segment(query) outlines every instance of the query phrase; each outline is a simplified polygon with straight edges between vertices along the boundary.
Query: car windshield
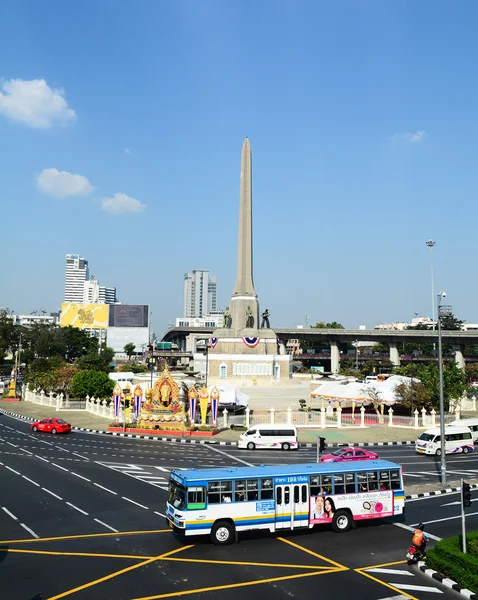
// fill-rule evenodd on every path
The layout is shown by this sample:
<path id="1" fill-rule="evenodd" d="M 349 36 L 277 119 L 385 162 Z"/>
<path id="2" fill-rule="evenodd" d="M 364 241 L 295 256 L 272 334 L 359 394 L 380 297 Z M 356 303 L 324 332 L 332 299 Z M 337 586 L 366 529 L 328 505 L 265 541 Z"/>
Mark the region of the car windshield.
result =
<path id="1" fill-rule="evenodd" d="M 172 482 L 170 485 L 170 489 L 168 501 L 173 507 L 180 510 L 185 508 L 185 489 L 177 484 Z"/>
<path id="2" fill-rule="evenodd" d="M 422 433 L 419 437 L 418 439 L 424 441 L 430 441 L 434 438 L 434 434 L 424 433 Z"/>
<path id="3" fill-rule="evenodd" d="M 341 448 L 343 449 L 338 449 L 331 453 L 331 455 L 336 456 L 340 456 L 348 449 L 345 449 Z"/>

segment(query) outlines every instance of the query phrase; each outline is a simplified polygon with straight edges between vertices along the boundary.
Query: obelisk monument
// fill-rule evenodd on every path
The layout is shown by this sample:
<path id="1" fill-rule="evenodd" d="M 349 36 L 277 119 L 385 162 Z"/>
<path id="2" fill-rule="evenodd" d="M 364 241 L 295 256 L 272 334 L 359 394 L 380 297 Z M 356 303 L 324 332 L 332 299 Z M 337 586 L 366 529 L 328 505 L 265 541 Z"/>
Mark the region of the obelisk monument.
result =
<path id="1" fill-rule="evenodd" d="M 259 305 L 253 281 L 253 253 L 252 230 L 252 158 L 249 140 L 246 136 L 242 147 L 241 158 L 240 188 L 238 243 L 237 275 L 230 306 L 232 320 L 231 329 L 240 330 L 247 328 L 259 329 Z"/>

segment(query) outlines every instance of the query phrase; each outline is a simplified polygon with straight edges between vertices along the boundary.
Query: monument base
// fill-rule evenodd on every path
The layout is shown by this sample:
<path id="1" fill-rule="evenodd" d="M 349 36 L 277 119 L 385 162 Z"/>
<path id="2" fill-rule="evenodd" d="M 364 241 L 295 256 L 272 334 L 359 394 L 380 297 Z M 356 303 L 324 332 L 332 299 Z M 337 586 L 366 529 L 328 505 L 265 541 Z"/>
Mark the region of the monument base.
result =
<path id="1" fill-rule="evenodd" d="M 291 374 L 291 356 L 284 353 L 283 347 L 279 342 L 274 331 L 270 329 L 251 329 L 235 330 L 223 328 L 214 331 L 207 359 L 203 354 L 194 354 L 194 364 L 195 368 L 205 373 L 207 367 L 208 375 L 208 384 L 218 383 L 226 381 L 238 386 L 257 385 L 283 385 L 289 383 Z"/>

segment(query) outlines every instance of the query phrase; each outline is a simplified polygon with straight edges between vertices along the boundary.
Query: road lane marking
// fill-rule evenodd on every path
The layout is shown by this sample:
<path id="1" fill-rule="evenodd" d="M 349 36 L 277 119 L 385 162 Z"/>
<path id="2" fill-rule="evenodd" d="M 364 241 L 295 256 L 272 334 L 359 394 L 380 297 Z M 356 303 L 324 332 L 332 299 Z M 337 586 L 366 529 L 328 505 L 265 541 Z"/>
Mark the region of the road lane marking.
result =
<path id="1" fill-rule="evenodd" d="M 209 444 L 208 449 L 208 450 L 212 450 L 216 452 L 226 456 L 231 459 L 235 461 L 240 462 L 248 466 L 256 466 L 235 456 L 217 448 Z"/>
<path id="2" fill-rule="evenodd" d="M 33 453 L 21 447 L 17 447 L 24 452 L 29 453 L 27 454 L 33 455 Z"/>
<path id="3" fill-rule="evenodd" d="M 166 514 L 165 516 L 164 514 L 157 511 L 154 511 L 154 513 L 164 518 L 166 518 Z"/>
<path id="4" fill-rule="evenodd" d="M 417 598 L 408 594 L 405 591 L 403 594 L 401 589 L 390 584 L 368 573 L 369 569 L 385 567 L 400 564 L 404 564 L 406 561 L 397 561 L 390 563 L 386 563 L 379 565 L 372 566 L 355 569 L 355 572 L 360 574 L 390 589 L 399 594 L 398 596 L 394 596 L 390 598 L 382 599 L 383 600 L 395 600 L 395 598 L 404 598 L 413 600 L 417 600 Z"/>
<path id="5" fill-rule="evenodd" d="M 34 485 L 38 487 L 41 487 L 40 484 L 29 478 L 23 475 L 22 474 L 22 478 L 23 478 Z"/>
<path id="6" fill-rule="evenodd" d="M 0 545 L 23 543 L 37 541 L 41 542 L 50 541 L 71 540 L 91 538 L 97 537 L 120 536 L 143 535 L 157 534 L 164 533 L 171 534 L 171 528 L 166 529 L 154 530 L 146 530 L 111 533 L 89 534 L 85 534 L 44 538 L 40 538 L 37 540 L 27 540 L 23 539 L 9 540 L 0 540 Z"/>
<path id="7" fill-rule="evenodd" d="M 94 485 L 114 495 L 117 495 L 117 492 L 114 491 L 99 484 L 95 482 L 94 481 Z"/>
<path id="8" fill-rule="evenodd" d="M 348 567 L 323 556 L 315 552 L 288 539 L 280 537 L 276 538 L 283 542 L 304 552 L 322 560 L 332 565 L 337 569 L 341 571 L 349 570 L 349 567 Z"/>
<path id="9" fill-rule="evenodd" d="M 17 520 L 19 519 L 5 507 L 2 507 L 2 511 L 3 509 L 12 519 Z"/>
<path id="10" fill-rule="evenodd" d="M 383 568 L 377 567 L 379 568 L 375 568 L 367 569 L 367 572 L 381 573 L 388 574 L 395 574 L 409 576 L 414 576 L 414 574 L 409 572 L 409 571 L 397 569 L 393 569 Z"/>
<path id="11" fill-rule="evenodd" d="M 48 493 L 60 500 L 62 500 L 64 499 L 50 490 L 46 488 L 42 487 L 42 491 L 43 490 Z"/>
<path id="12" fill-rule="evenodd" d="M 9 470 L 18 475 L 22 475 L 19 472 L 12 468 L 7 465 L 5 465 L 5 468 Z"/>
<path id="13" fill-rule="evenodd" d="M 400 589 L 404 590 L 417 591 L 429 592 L 434 593 L 438 593 L 442 594 L 444 592 L 443 591 L 435 587 L 406 584 L 391 583 L 391 585 L 396 586 Z"/>
<path id="14" fill-rule="evenodd" d="M 71 474 L 88 482 L 91 482 L 91 480 L 83 476 L 71 471 Z"/>
<path id="15" fill-rule="evenodd" d="M 70 451 L 65 449 L 58 445 L 56 445 L 55 448 L 64 452 L 70 453 Z"/>
<path id="16" fill-rule="evenodd" d="M 81 509 L 75 505 L 67 501 L 66 502 L 67 506 L 68 505 L 79 512 L 87 516 L 88 516 L 88 513 L 85 511 Z"/>
<path id="17" fill-rule="evenodd" d="M 118 533 L 118 530 L 114 528 L 100 520 L 96 518 L 94 518 L 94 522 L 95 521 L 100 524 L 114 532 Z"/>
<path id="18" fill-rule="evenodd" d="M 141 504 L 133 500 L 123 496 L 122 499 L 123 499 L 142 508 L 147 510 L 149 509 L 148 507 Z"/>
<path id="19" fill-rule="evenodd" d="M 38 455 L 36 455 L 34 456 L 45 462 L 49 463 L 50 461 L 47 459 Z"/>
<path id="20" fill-rule="evenodd" d="M 407 530 L 413 532 L 415 531 L 415 527 L 411 526 L 401 523 L 395 522 L 397 523 L 392 523 L 393 525 Z M 433 539 L 436 541 L 440 541 L 443 539 L 428 532 L 426 532 L 426 536 L 429 538 Z M 426 521 L 425 524 L 427 523 Z"/>
<path id="21" fill-rule="evenodd" d="M 16 445 L 12 443 L 7 441 L 6 443 L 11 446 L 16 447 L 14 448 L 18 448 L 18 445 Z"/>
<path id="22" fill-rule="evenodd" d="M 39 536 L 31 529 L 23 523 L 20 523 L 20 525 L 34 537 L 34 538 L 39 539 Z"/>
<path id="23" fill-rule="evenodd" d="M 81 455 L 75 452 L 73 452 L 71 453 L 83 459 L 84 460 L 89 462 L 89 459 L 88 458 Z"/>
<path id="24" fill-rule="evenodd" d="M 69 470 L 55 463 L 50 463 L 54 466 L 67 472 L 69 471 Z"/>
<path id="25" fill-rule="evenodd" d="M 434 520 L 426 521 L 426 524 L 431 524 L 439 522 L 443 522 L 455 519 L 461 519 L 461 514 L 457 515 Z M 466 516 L 474 516 L 478 515 L 478 512 L 475 512 L 471 513 L 466 513 Z M 426 533 L 427 536 L 429 536 L 429 533 Z"/>

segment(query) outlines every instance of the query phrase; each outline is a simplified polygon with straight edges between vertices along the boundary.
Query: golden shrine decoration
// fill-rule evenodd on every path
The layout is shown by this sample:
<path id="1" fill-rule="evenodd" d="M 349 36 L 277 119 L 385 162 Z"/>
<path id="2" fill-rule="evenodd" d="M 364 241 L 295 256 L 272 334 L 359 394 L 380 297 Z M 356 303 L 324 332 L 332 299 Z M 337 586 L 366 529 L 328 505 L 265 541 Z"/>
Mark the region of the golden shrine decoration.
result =
<path id="1" fill-rule="evenodd" d="M 179 399 L 179 387 L 172 377 L 166 365 L 161 376 L 154 384 L 153 389 L 147 389 L 145 393 L 145 401 L 140 412 L 138 422 L 139 427 L 149 429 L 155 429 L 176 430 L 187 425 L 187 414 Z"/>

